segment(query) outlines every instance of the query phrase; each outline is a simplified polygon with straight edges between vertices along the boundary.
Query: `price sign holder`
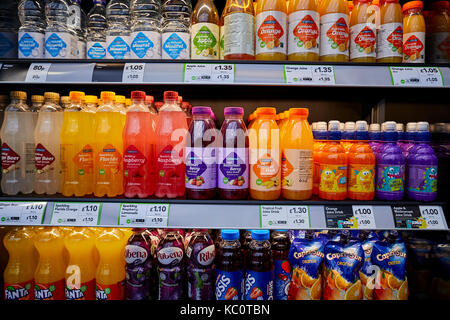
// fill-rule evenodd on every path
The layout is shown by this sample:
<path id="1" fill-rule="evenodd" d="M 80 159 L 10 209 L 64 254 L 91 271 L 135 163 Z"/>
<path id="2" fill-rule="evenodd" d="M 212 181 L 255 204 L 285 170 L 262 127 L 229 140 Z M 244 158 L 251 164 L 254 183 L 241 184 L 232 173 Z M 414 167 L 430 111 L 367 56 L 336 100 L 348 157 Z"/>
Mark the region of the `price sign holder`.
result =
<path id="1" fill-rule="evenodd" d="M 307 85 L 336 85 L 334 66 L 318 65 L 283 65 L 284 77 L 284 81 L 286 84 Z"/>
<path id="2" fill-rule="evenodd" d="M 121 203 L 118 221 L 118 226 L 133 227 L 150 227 L 154 228 L 161 227 L 165 227 L 169 226 L 169 218 L 170 206 L 169 204 L 153 203 Z"/>
<path id="3" fill-rule="evenodd" d="M 0 202 L 0 225 L 42 225 L 44 220 L 45 212 L 47 206 L 47 202 L 36 202 L 14 201 L 9 202 Z"/>
<path id="4" fill-rule="evenodd" d="M 99 225 L 102 209 L 102 203 L 84 202 L 55 202 L 53 206 L 52 215 L 50 219 L 50 224 L 54 226 L 95 226 Z"/>
<path id="5" fill-rule="evenodd" d="M 328 206 L 324 206 L 326 222 L 326 228 L 336 228 L 340 229 L 357 228 L 358 226 L 357 220 L 354 216 L 353 210 L 352 206 L 348 205 L 338 205 Z"/>
<path id="6" fill-rule="evenodd" d="M 406 229 L 447 229 L 444 216 L 442 210 L 441 206 L 398 206 L 392 205 L 391 208 L 395 223 L 395 228 Z"/>
<path id="7" fill-rule="evenodd" d="M 260 205 L 260 228 L 271 228 L 275 229 L 279 228 L 284 229 L 310 229 L 310 224 L 309 207 L 300 205 L 298 206 L 294 206 L 274 205 L 272 206 Z"/>
<path id="8" fill-rule="evenodd" d="M 145 68 L 146 64 L 144 63 L 125 63 L 123 71 L 122 80 L 123 83 L 142 83 L 144 80 Z"/>
<path id="9" fill-rule="evenodd" d="M 183 83 L 207 83 L 209 84 L 214 83 L 218 84 L 229 83 L 229 84 L 234 83 L 235 75 L 235 64 L 214 64 L 210 63 L 202 64 L 193 64 L 185 63 L 183 69 Z"/>
<path id="10" fill-rule="evenodd" d="M 439 67 L 419 67 L 409 66 L 407 67 L 404 66 L 400 67 L 389 67 L 389 71 L 391 76 L 392 84 L 394 86 L 426 87 L 444 87 L 444 82 L 442 73 Z"/>
<path id="11" fill-rule="evenodd" d="M 51 63 L 31 63 L 31 64 L 28 70 L 25 81 L 28 82 L 35 82 L 39 83 L 42 82 L 46 82 L 49 70 L 51 66 Z"/>

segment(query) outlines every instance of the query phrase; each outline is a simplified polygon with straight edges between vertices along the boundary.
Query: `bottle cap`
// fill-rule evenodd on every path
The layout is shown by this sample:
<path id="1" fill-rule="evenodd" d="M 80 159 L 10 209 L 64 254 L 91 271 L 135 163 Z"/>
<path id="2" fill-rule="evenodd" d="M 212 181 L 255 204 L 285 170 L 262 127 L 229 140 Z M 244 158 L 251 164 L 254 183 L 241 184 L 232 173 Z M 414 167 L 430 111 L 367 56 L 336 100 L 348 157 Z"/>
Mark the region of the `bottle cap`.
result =
<path id="1" fill-rule="evenodd" d="M 402 10 L 403 12 L 407 11 L 411 9 L 420 9 L 420 11 L 423 7 L 423 2 L 421 1 L 411 1 L 406 3 L 405 3 Z"/>
<path id="2" fill-rule="evenodd" d="M 50 100 L 57 103 L 59 102 L 60 96 L 58 93 L 52 92 L 45 92 L 44 95 L 44 99 L 46 100 Z"/>
<path id="3" fill-rule="evenodd" d="M 435 123 L 434 126 L 434 132 L 444 132 L 445 130 L 445 125 L 447 124 L 443 123 Z"/>
<path id="4" fill-rule="evenodd" d="M 146 93 L 143 91 L 132 91 L 131 94 L 131 99 L 134 100 L 145 100 L 146 98 Z"/>
<path id="5" fill-rule="evenodd" d="M 164 94 L 164 101 L 169 101 L 167 100 L 174 101 L 178 101 L 178 93 L 174 91 L 165 91 Z"/>
<path id="6" fill-rule="evenodd" d="M 125 104 L 127 107 L 131 105 L 131 103 L 132 103 L 130 98 L 126 98 L 125 103 Z"/>
<path id="7" fill-rule="evenodd" d="M 148 94 L 145 98 L 145 103 L 148 104 L 153 104 L 154 102 L 154 97 L 149 95 Z"/>
<path id="8" fill-rule="evenodd" d="M 162 102 L 156 102 L 154 103 L 156 110 L 158 110 L 162 107 L 164 103 Z"/>
<path id="9" fill-rule="evenodd" d="M 403 123 L 397 123 L 396 126 L 396 130 L 399 132 L 403 132 L 404 128 L 404 127 Z"/>
<path id="10" fill-rule="evenodd" d="M 445 132 L 450 133 L 450 123 L 446 123 L 445 126 Z"/>
<path id="11" fill-rule="evenodd" d="M 396 127 L 396 123 L 393 121 L 388 121 L 384 123 L 384 130 L 382 131 L 389 132 L 395 132 L 397 131 Z"/>
<path id="12" fill-rule="evenodd" d="M 7 95 L 0 95 L 0 103 L 7 103 L 9 99 Z"/>
<path id="13" fill-rule="evenodd" d="M 317 122 L 316 125 L 316 130 L 319 131 L 327 131 L 327 123 L 323 121 L 319 121 L 321 122 Z"/>
<path id="14" fill-rule="evenodd" d="M 97 96 L 93 95 L 86 95 L 85 98 L 85 103 L 90 104 L 97 104 L 98 100 Z"/>
<path id="15" fill-rule="evenodd" d="M 239 239 L 239 230 L 235 229 L 223 229 L 225 230 L 221 230 L 221 235 L 222 239 L 230 241 L 237 240 Z"/>
<path id="16" fill-rule="evenodd" d="M 70 97 L 68 96 L 61 96 L 61 103 L 64 104 L 69 104 L 70 102 Z"/>
<path id="17" fill-rule="evenodd" d="M 286 229 L 276 229 L 273 231 L 282 232 L 287 232 L 290 230 Z"/>
<path id="18" fill-rule="evenodd" d="M 257 109 L 257 115 L 270 115 L 275 116 L 276 114 L 276 109 L 273 107 L 262 107 Z"/>
<path id="19" fill-rule="evenodd" d="M 289 112 L 289 116 L 296 115 L 301 116 L 308 117 L 309 113 L 309 109 L 307 108 L 290 108 L 288 112 Z"/>
<path id="20" fill-rule="evenodd" d="M 195 115 L 211 115 L 211 109 L 209 107 L 199 106 L 197 107 L 193 107 L 192 110 L 192 114 Z"/>
<path id="21" fill-rule="evenodd" d="M 355 129 L 355 122 L 349 121 L 347 122 L 345 122 L 344 126 L 344 130 L 347 131 L 354 131 Z"/>
<path id="22" fill-rule="evenodd" d="M 314 131 L 315 131 L 317 126 L 317 122 L 313 122 L 311 125 L 311 129 Z"/>
<path id="23" fill-rule="evenodd" d="M 374 132 L 376 131 L 380 131 L 380 124 L 376 123 L 372 123 L 371 125 L 370 123 L 369 130 L 370 131 Z"/>
<path id="24" fill-rule="evenodd" d="M 226 107 L 224 110 L 224 115 L 243 115 L 244 113 L 244 109 L 241 107 Z"/>
<path id="25" fill-rule="evenodd" d="M 431 7 L 433 11 L 437 11 L 441 10 L 450 9 L 450 2 L 448 0 L 446 1 L 439 1 L 432 3 Z"/>
<path id="26" fill-rule="evenodd" d="M 125 104 L 126 100 L 126 97 L 122 95 L 116 95 L 115 98 L 115 103 L 120 104 Z"/>
<path id="27" fill-rule="evenodd" d="M 27 93 L 22 91 L 13 91 L 11 92 L 10 93 L 10 99 L 26 100 L 27 98 Z"/>
<path id="28" fill-rule="evenodd" d="M 417 123 L 415 122 L 410 122 L 408 123 L 407 123 L 406 127 L 406 131 L 409 132 L 415 132 L 416 130 Z"/>
<path id="29" fill-rule="evenodd" d="M 367 122 L 363 120 L 360 120 L 355 123 L 355 130 L 358 131 L 368 131 L 368 126 Z"/>
<path id="30" fill-rule="evenodd" d="M 85 99 L 85 93 L 80 91 L 71 91 L 69 94 L 70 100 L 73 101 L 83 101 L 81 100 Z"/>
<path id="31" fill-rule="evenodd" d="M 110 91 L 103 91 L 100 96 L 103 103 L 116 100 L 115 99 L 115 93 Z"/>
<path id="32" fill-rule="evenodd" d="M 341 122 L 339 124 L 339 131 L 342 131 L 340 132 L 344 131 L 345 127 L 345 124 Z"/>
<path id="33" fill-rule="evenodd" d="M 417 124 L 416 131 L 419 132 L 429 132 L 429 123 L 427 122 L 418 122 Z"/>
<path id="34" fill-rule="evenodd" d="M 32 95 L 31 98 L 32 103 L 43 103 L 44 101 L 44 96 L 40 95 Z"/>
<path id="35" fill-rule="evenodd" d="M 189 102 L 182 102 L 181 107 L 183 109 L 189 109 Z"/>
<path id="36" fill-rule="evenodd" d="M 336 120 L 332 120 L 328 122 L 328 131 L 340 131 L 340 122 Z"/>
<path id="37" fill-rule="evenodd" d="M 269 230 L 251 230 L 251 238 L 254 240 L 261 240 L 259 241 L 269 240 L 270 236 Z"/>
<path id="38" fill-rule="evenodd" d="M 183 101 L 183 97 L 182 96 L 178 96 L 178 103 L 181 105 Z"/>

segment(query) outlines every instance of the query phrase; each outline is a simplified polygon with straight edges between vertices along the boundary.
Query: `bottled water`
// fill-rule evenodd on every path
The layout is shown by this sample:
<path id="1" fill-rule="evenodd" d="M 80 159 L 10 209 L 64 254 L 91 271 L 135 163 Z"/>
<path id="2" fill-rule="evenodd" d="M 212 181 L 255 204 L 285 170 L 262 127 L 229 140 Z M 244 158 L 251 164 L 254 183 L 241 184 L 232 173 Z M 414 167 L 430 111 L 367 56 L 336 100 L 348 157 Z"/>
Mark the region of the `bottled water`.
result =
<path id="1" fill-rule="evenodd" d="M 87 48 L 86 55 L 88 59 L 104 59 L 106 55 L 106 30 L 107 26 L 106 15 L 106 7 L 105 9 L 106 0 L 94 0 L 94 6 L 90 11 L 88 15 L 87 30 Z"/>
<path id="2" fill-rule="evenodd" d="M 86 54 L 86 16 L 80 5 L 82 0 L 73 0 L 69 8 L 70 13 L 69 18 L 69 26 L 72 30 L 72 33 L 75 38 L 76 44 L 76 58 L 80 59 L 84 59 Z"/>
<path id="3" fill-rule="evenodd" d="M 162 7 L 163 22 L 162 25 L 162 59 L 190 59 L 190 23 L 192 11 L 192 6 L 190 0 L 166 0 Z"/>
<path id="4" fill-rule="evenodd" d="M 106 37 L 107 47 L 107 52 L 106 57 L 110 59 L 128 59 L 130 54 L 130 39 L 129 16 L 129 0 L 111 0 L 106 7 L 107 25 Z"/>
<path id="5" fill-rule="evenodd" d="M 45 10 L 47 23 L 47 27 L 45 33 L 45 58 L 66 59 L 73 58 L 75 57 L 76 43 L 71 32 L 68 27 L 69 7 L 67 0 L 48 0 L 46 4 Z"/>
<path id="6" fill-rule="evenodd" d="M 159 0 L 132 0 L 130 8 L 132 25 L 131 23 L 131 58 L 138 59 L 161 59 L 161 32 L 160 28 L 161 16 L 161 6 Z"/>
<path id="7" fill-rule="evenodd" d="M 20 25 L 18 36 L 18 58 L 31 58 L 38 59 L 44 57 L 45 18 L 43 2 L 39 0 L 21 0 L 18 6 Z"/>

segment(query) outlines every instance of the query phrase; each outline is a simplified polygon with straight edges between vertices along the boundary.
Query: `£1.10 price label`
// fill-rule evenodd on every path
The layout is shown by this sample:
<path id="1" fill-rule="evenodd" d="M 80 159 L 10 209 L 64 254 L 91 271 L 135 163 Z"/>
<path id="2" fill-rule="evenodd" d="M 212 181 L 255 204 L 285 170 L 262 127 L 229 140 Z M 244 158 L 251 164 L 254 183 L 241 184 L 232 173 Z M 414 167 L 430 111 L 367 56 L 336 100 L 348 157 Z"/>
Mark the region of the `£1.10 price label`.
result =
<path id="1" fill-rule="evenodd" d="M 440 68 L 436 67 L 389 67 L 392 83 L 395 86 L 401 86 L 424 87 L 443 87 L 444 84 L 442 74 Z"/>
<path id="2" fill-rule="evenodd" d="M 26 77 L 26 82 L 46 82 L 48 73 L 51 66 L 51 63 L 32 63 L 29 68 Z"/>
<path id="3" fill-rule="evenodd" d="M 286 84 L 307 85 L 335 85 L 335 75 L 333 66 L 307 65 L 284 65 L 284 79 Z"/>
<path id="4" fill-rule="evenodd" d="M 168 226 L 169 208 L 170 208 L 169 204 L 158 204 L 154 203 L 152 204 L 122 203 L 120 209 L 118 225 L 120 226 L 133 227 L 150 227 L 155 228 L 160 227 L 164 227 Z"/>
<path id="5" fill-rule="evenodd" d="M 280 228 L 287 229 L 285 228 L 300 229 L 310 229 L 309 206 L 278 206 L 276 205 L 270 206 L 260 205 L 260 228 Z"/>
<path id="6" fill-rule="evenodd" d="M 15 201 L 13 202 L 0 202 L 0 225 L 40 225 L 43 223 L 45 210 L 46 210 L 47 202 L 29 202 Z"/>
<path id="7" fill-rule="evenodd" d="M 216 83 L 234 83 L 234 79 L 235 65 L 233 64 L 184 64 L 183 78 L 183 82 L 188 83 L 209 83 L 207 84 Z"/>
<path id="8" fill-rule="evenodd" d="M 126 63 L 123 70 L 122 78 L 122 82 L 125 83 L 142 83 L 144 80 L 145 67 L 145 63 Z"/>
<path id="9" fill-rule="evenodd" d="M 56 226 L 60 225 L 63 226 L 95 226 L 99 225 L 101 215 L 102 207 L 101 203 L 90 203 L 78 202 L 55 202 L 54 205 L 51 219 L 50 224 Z"/>

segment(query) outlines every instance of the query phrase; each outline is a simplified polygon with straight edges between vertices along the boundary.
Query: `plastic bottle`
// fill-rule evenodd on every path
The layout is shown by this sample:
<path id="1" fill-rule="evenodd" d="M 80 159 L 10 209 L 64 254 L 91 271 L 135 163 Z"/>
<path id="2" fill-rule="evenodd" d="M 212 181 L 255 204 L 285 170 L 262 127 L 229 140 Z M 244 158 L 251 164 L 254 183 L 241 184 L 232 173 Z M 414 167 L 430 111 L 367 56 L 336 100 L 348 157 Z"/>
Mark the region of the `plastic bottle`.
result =
<path id="1" fill-rule="evenodd" d="M 239 240 L 239 230 L 230 229 L 228 230 L 221 230 L 221 236 L 222 240 L 217 247 L 216 256 L 215 258 L 216 272 L 215 295 L 217 300 L 240 300 L 242 296 L 243 292 L 244 267 L 243 254 Z"/>
<path id="2" fill-rule="evenodd" d="M 190 32 L 189 28 L 191 20 L 192 9 L 191 0 L 166 0 L 162 6 L 162 14 L 163 18 L 162 23 L 162 59 L 189 59 L 191 50 L 190 47 Z"/>
<path id="3" fill-rule="evenodd" d="M 159 0 L 132 0 L 130 6 L 131 22 L 131 58 L 136 59 L 161 59 L 161 5 Z"/>
<path id="4" fill-rule="evenodd" d="M 313 179 L 313 138 L 311 130 L 307 120 L 309 112 L 308 108 L 291 108 L 285 124 L 281 130 L 281 153 L 282 151 L 281 164 L 281 194 L 283 198 L 291 200 L 306 200 L 312 197 Z"/>
<path id="5" fill-rule="evenodd" d="M 403 13 L 403 63 L 425 63 L 425 21 L 422 14 L 423 2 L 421 1 L 409 1 L 402 7 Z"/>
<path id="6" fill-rule="evenodd" d="M 106 44 L 106 27 L 107 29 L 106 10 L 105 6 L 106 4 L 106 0 L 94 0 L 93 2 L 94 6 L 92 8 L 89 12 L 87 18 L 87 30 L 86 59 L 104 59 L 106 56 L 107 45 Z"/>
<path id="7" fill-rule="evenodd" d="M 219 20 L 220 18 L 213 0 L 198 0 L 192 15 L 191 30 L 191 59 L 202 59 L 215 60 L 219 59 L 220 34 L 219 33 Z"/>
<path id="8" fill-rule="evenodd" d="M 449 187 L 447 182 L 450 177 L 450 124 L 440 123 L 435 123 L 435 131 L 432 137 L 432 143 L 431 145 L 434 150 L 436 155 L 438 158 L 438 193 L 439 197 L 443 196 L 448 194 Z"/>
<path id="9" fill-rule="evenodd" d="M 40 110 L 44 103 L 44 96 L 40 95 L 32 95 L 31 97 L 31 101 L 32 103 L 30 107 L 30 112 L 32 112 L 33 120 L 33 128 L 35 127 L 38 119 L 38 114 Z"/>
<path id="10" fill-rule="evenodd" d="M 86 95 L 85 98 L 85 107 L 86 111 L 88 111 L 94 113 L 97 111 L 98 104 L 98 100 L 97 96 L 93 95 Z"/>
<path id="11" fill-rule="evenodd" d="M 36 0 L 21 0 L 17 9 L 21 26 L 18 31 L 18 59 L 39 59 L 44 57 L 44 48 L 45 26 L 44 5 L 42 1 Z"/>
<path id="12" fill-rule="evenodd" d="M 342 133 L 342 138 L 341 143 L 343 146 L 347 154 L 350 149 L 355 141 L 355 122 L 349 121 L 344 123 L 344 130 Z"/>
<path id="13" fill-rule="evenodd" d="M 348 198 L 355 200 L 373 200 L 375 193 L 375 172 L 376 158 L 372 150 L 367 141 L 369 136 L 367 122 L 365 121 L 356 121 L 356 132 L 355 136 L 356 140 L 349 150 L 348 157 L 348 174 L 349 178 L 348 185 Z"/>
<path id="14" fill-rule="evenodd" d="M 429 61 L 432 63 L 450 63 L 450 55 L 448 49 L 448 44 L 450 33 L 450 5 L 449 1 L 437 1 L 432 4 L 432 17 L 431 28 L 428 28 L 427 35 L 430 31 L 430 51 Z"/>
<path id="15" fill-rule="evenodd" d="M 377 62 L 382 63 L 397 63 L 402 62 L 403 38 L 403 18 L 401 5 L 399 4 L 399 0 L 385 0 L 381 7 L 380 20 L 380 28 L 377 35 Z"/>
<path id="16" fill-rule="evenodd" d="M 274 300 L 288 300 L 288 292 L 289 286 L 291 279 L 291 270 L 290 263 L 288 259 L 291 243 L 290 239 L 289 230 L 274 230 L 271 237 L 271 248 L 273 257 L 274 269 Z"/>
<path id="17" fill-rule="evenodd" d="M 385 123 L 383 138 L 384 143 L 382 148 L 379 153 L 376 154 L 377 162 L 376 194 L 376 197 L 381 200 L 401 200 L 404 194 L 405 176 L 405 157 L 403 156 L 401 148 L 397 144 L 397 138 L 398 134 L 396 130 L 396 124 L 392 120 Z"/>
<path id="18" fill-rule="evenodd" d="M 350 61 L 355 62 L 367 62 L 374 63 L 376 60 L 376 55 L 377 35 L 376 20 L 375 16 L 377 13 L 371 4 L 371 0 L 358 0 L 351 14 L 350 21 Z"/>
<path id="19" fill-rule="evenodd" d="M 15 195 L 20 192 L 27 194 L 33 192 L 34 182 L 34 158 L 33 115 L 26 104 L 27 93 L 20 91 L 13 91 L 10 95 L 11 102 L 5 110 L 5 116 L 1 131 L 2 151 L 2 176 L 1 185 L 3 193 L 9 195 Z"/>
<path id="20" fill-rule="evenodd" d="M 45 32 L 45 59 L 67 59 L 76 58 L 76 54 L 77 44 L 76 39 L 73 38 L 68 26 L 69 18 L 69 3 L 65 0 L 50 0 L 46 2 L 45 10 L 47 25 Z"/>
<path id="21" fill-rule="evenodd" d="M 34 131 L 35 151 L 35 165 L 36 173 L 34 181 L 34 191 L 38 194 L 55 194 L 61 191 L 61 171 L 60 152 L 61 138 L 57 133 L 61 131 L 64 115 L 62 109 L 59 105 L 59 94 L 52 92 L 48 92 L 44 93 L 45 101 L 44 105 L 41 107 L 36 127 Z"/>
<path id="22" fill-rule="evenodd" d="M 294 0 L 289 1 L 288 12 L 288 60 L 297 61 L 319 61 L 319 38 L 320 16 L 317 10 L 317 1 L 313 0 Z"/>
<path id="23" fill-rule="evenodd" d="M 69 24 L 74 30 L 76 36 L 77 42 L 77 51 L 76 58 L 79 59 L 86 59 L 86 29 L 87 25 L 86 20 L 86 15 L 81 7 L 81 0 L 71 0 L 72 3 L 69 7 L 70 13 Z"/>
<path id="24" fill-rule="evenodd" d="M 415 122 L 408 122 L 406 126 L 406 131 L 404 137 L 404 141 L 400 145 L 403 155 L 406 159 L 408 156 L 409 152 L 414 145 L 416 133 L 417 123 Z"/>
<path id="25" fill-rule="evenodd" d="M 327 128 L 327 122 L 317 122 L 316 129 L 317 129 L 313 147 L 313 188 L 312 192 L 314 196 L 319 194 L 320 177 L 321 177 L 320 172 L 320 163 L 319 161 L 320 157 L 320 153 L 322 149 L 326 144 L 327 139 L 328 135 Z"/>
<path id="26" fill-rule="evenodd" d="M 400 146 L 404 143 L 405 139 L 404 127 L 403 123 L 396 123 L 396 128 L 398 135 L 398 143 Z"/>
<path id="27" fill-rule="evenodd" d="M 382 145 L 381 142 L 382 138 L 382 134 L 380 130 L 381 126 L 377 123 L 371 123 L 369 127 L 369 144 L 374 154 L 378 153 Z"/>
<path id="28" fill-rule="evenodd" d="M 61 106 L 63 109 L 64 110 L 69 106 L 71 102 L 70 101 L 70 97 L 68 96 L 61 96 L 60 98 Z"/>
<path id="29" fill-rule="evenodd" d="M 0 46 L 3 50 L 0 50 L 0 57 L 6 59 L 16 59 L 18 56 L 18 30 L 20 26 L 19 17 L 18 4 L 18 0 L 13 1 L 3 1 L 0 5 Z"/>
<path id="30" fill-rule="evenodd" d="M 328 141 L 319 154 L 320 177 L 319 192 L 319 197 L 328 200 L 344 200 L 347 195 L 347 159 L 344 148 L 340 143 L 341 135 L 341 131 L 339 131 L 339 122 L 337 121 L 333 120 L 329 122 L 328 133 Z"/>
<path id="31" fill-rule="evenodd" d="M 224 60 L 255 60 L 255 50 L 254 46 L 255 42 L 255 12 L 253 4 L 251 0 L 227 0 L 222 15 L 224 36 Z"/>
<path id="32" fill-rule="evenodd" d="M 245 300 L 273 300 L 274 278 L 274 265 L 270 241 L 269 243 L 270 234 L 268 230 L 252 230 L 251 233 L 252 240 L 249 245 L 247 256 L 245 283 Z"/>
<path id="33" fill-rule="evenodd" d="M 106 7 L 107 28 L 106 33 L 106 59 L 128 59 L 130 55 L 130 32 L 129 9 L 129 0 L 111 0 Z"/>

